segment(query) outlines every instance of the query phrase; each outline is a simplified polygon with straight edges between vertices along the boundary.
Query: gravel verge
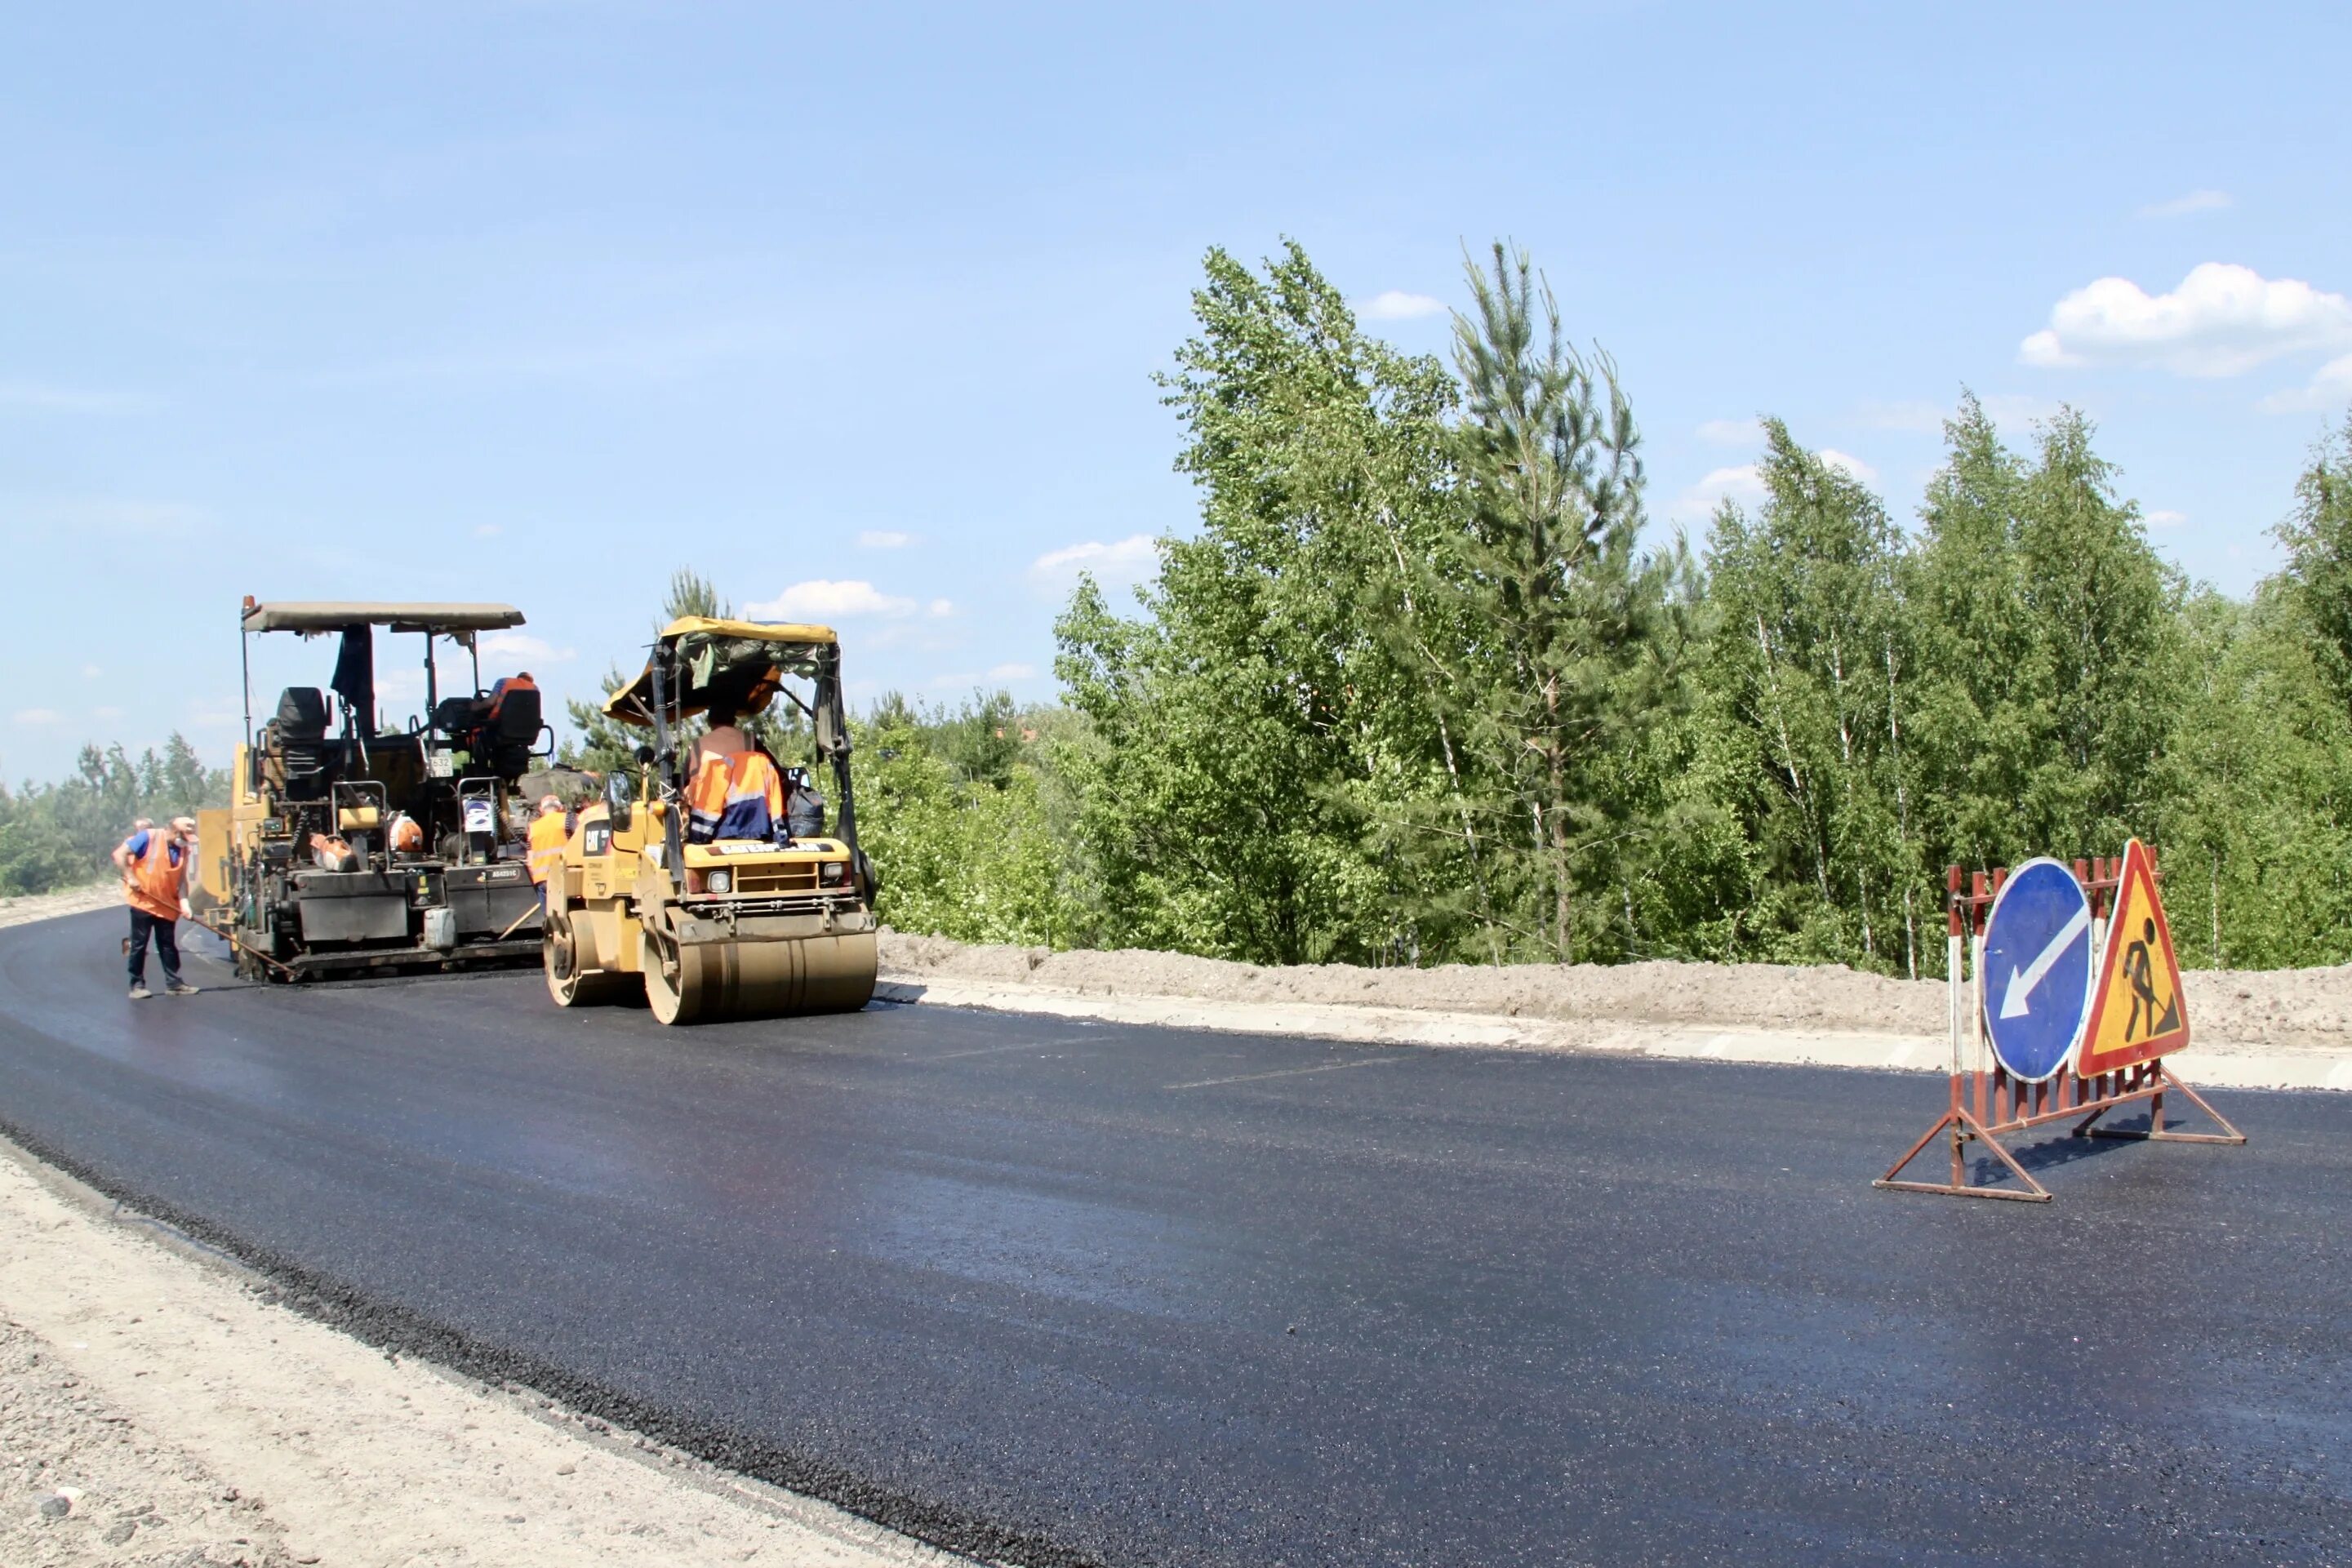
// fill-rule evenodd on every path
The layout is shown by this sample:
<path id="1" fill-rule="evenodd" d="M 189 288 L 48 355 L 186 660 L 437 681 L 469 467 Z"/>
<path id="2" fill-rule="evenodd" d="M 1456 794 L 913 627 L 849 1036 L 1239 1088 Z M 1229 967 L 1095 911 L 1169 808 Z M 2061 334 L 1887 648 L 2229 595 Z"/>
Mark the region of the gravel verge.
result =
<path id="1" fill-rule="evenodd" d="M 739 1477 L 520 1388 L 488 1385 L 374 1348 L 275 1301 L 276 1290 L 3 1144 L 0 1147 L 0 1563 L 74 1567 L 93 1563 L 459 1565 L 751 1563 L 859 1568 L 956 1562 L 833 1508 Z"/>
<path id="2" fill-rule="evenodd" d="M 0 1488 L 5 1488 L 9 1506 L 0 1513 L 0 1561 L 27 1568 L 75 1568 L 100 1563 L 214 1564 L 271 1568 L 295 1561 L 284 1546 L 284 1530 L 258 1498 L 247 1497 L 181 1447 L 159 1438 L 74 1374 L 47 1341 L 12 1319 L 0 1319 Z"/>
<path id="3" fill-rule="evenodd" d="M 972 945 L 884 930 L 880 943 L 886 998 L 1150 1022 L 1428 1043 L 1630 1051 L 1696 1058 L 1924 1069 L 1944 1065 L 1948 991 L 1942 980 L 1899 980 L 1834 966 L 1729 965 L 1654 961 L 1622 966 L 1446 966 L 1425 969 L 1258 966 L 1154 951 L 1055 951 L 1043 947 Z M 2273 971 L 2189 970 L 2184 977 L 2195 1041 L 2182 1061 L 2192 1079 L 2245 1086 L 2352 1088 L 2352 967 Z"/>
<path id="4" fill-rule="evenodd" d="M 106 881 L 79 887 L 37 894 L 0 897 L 0 929 L 37 920 L 83 913 L 100 908 L 122 906 L 123 899 L 119 883 Z"/>

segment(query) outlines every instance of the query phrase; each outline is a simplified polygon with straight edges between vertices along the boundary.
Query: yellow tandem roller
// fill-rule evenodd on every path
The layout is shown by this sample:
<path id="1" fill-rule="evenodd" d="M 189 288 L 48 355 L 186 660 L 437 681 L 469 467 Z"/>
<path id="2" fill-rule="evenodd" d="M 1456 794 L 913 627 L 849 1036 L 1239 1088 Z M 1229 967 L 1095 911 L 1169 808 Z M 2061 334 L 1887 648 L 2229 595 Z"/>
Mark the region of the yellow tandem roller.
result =
<path id="1" fill-rule="evenodd" d="M 635 771 L 608 777 L 606 800 L 582 811 L 565 848 L 562 876 L 551 878 L 543 954 L 550 995 L 564 1008 L 643 998 L 664 1025 L 860 1009 L 871 998 L 877 969 L 873 868 L 857 846 L 836 633 L 825 627 L 685 617 L 662 630 L 645 671 L 604 705 L 607 715 L 652 732 Z M 806 773 L 772 758 L 785 808 L 781 820 L 746 825 L 741 812 L 688 798 L 697 779 L 694 756 L 677 744 L 686 721 L 714 711 L 749 720 L 782 696 L 805 716 L 816 765 L 829 764 L 836 799 L 831 811 Z"/>

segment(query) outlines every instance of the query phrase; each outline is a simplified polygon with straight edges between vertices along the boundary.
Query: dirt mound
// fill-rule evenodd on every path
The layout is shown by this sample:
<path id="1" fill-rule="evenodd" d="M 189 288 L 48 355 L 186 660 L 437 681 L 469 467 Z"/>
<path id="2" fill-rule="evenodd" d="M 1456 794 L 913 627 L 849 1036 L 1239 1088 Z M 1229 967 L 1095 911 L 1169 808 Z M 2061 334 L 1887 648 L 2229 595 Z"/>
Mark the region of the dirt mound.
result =
<path id="1" fill-rule="evenodd" d="M 1560 1019 L 1942 1035 L 1948 1001 L 1943 982 L 1894 980 L 1835 965 L 1811 967 L 1653 961 L 1623 966 L 1446 966 L 1424 970 L 1366 968 L 1342 965 L 1270 967 L 1147 950 L 1054 952 L 1050 948 L 974 945 L 884 931 L 882 967 L 904 977 L 1024 983 L 1086 995 L 1181 997 L 1230 1001 L 1358 1005 Z M 2184 978 L 2194 1030 L 2211 1043 L 2352 1050 L 2352 965 L 2335 968 L 2278 971 L 2190 971 Z"/>
<path id="2" fill-rule="evenodd" d="M 1570 1020 L 1613 1020 L 1935 1033 L 1943 1029 L 1946 1001 L 1941 983 L 1893 980 L 1836 966 L 1815 967 L 1650 962 L 1626 966 L 1447 966 L 1421 970 L 1332 965 L 1271 967 L 1147 950 L 1055 952 L 1042 947 L 962 945 L 945 938 L 883 934 L 882 966 L 903 976 L 1035 984 L 1082 994 L 1171 996 L 1235 1001 L 1363 1005 Z"/>

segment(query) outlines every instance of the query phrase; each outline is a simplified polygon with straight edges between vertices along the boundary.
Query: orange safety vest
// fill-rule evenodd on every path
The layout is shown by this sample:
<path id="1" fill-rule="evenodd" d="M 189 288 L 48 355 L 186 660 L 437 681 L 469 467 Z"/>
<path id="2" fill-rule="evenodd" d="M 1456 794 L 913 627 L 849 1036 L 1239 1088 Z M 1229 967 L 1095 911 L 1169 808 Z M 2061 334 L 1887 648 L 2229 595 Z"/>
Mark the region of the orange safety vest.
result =
<path id="1" fill-rule="evenodd" d="M 709 842 L 725 810 L 729 790 L 730 758 L 709 753 L 702 758 L 685 794 L 688 836 L 691 841 Z"/>
<path id="2" fill-rule="evenodd" d="M 782 777 L 775 765 L 767 755 L 755 751 L 748 751 L 730 758 L 729 801 L 743 800 L 756 796 L 763 799 L 772 819 L 782 820 L 785 804 Z"/>
<path id="3" fill-rule="evenodd" d="M 784 805 L 782 780 L 772 760 L 759 751 L 750 751 L 726 756 L 706 755 L 687 792 L 689 841 L 707 843 L 717 838 L 723 821 L 728 818 L 730 809 L 755 799 L 763 802 L 769 824 L 782 820 Z M 735 817 L 739 826 L 746 822 L 747 815 L 739 811 Z M 758 823 L 759 812 L 748 813 L 748 821 Z M 764 837 L 772 828 L 761 828 L 758 836 Z"/>
<path id="4" fill-rule="evenodd" d="M 564 848 L 570 833 L 563 812 L 546 812 L 534 819 L 530 825 L 528 839 L 529 849 L 528 862 L 530 878 L 536 883 L 544 883 L 561 870 Z"/>
<path id="5" fill-rule="evenodd" d="M 131 859 L 125 891 L 128 904 L 162 919 L 177 921 L 185 875 L 193 861 L 194 845 L 184 841 L 167 841 L 161 830 L 150 830 L 146 847 Z M 172 864 L 170 850 L 177 846 L 181 854 L 180 864 Z"/>
<path id="6" fill-rule="evenodd" d="M 494 685 L 485 720 L 494 722 L 500 716 L 504 701 L 509 694 L 525 690 L 537 692 L 535 681 L 528 673 L 500 679 Z"/>

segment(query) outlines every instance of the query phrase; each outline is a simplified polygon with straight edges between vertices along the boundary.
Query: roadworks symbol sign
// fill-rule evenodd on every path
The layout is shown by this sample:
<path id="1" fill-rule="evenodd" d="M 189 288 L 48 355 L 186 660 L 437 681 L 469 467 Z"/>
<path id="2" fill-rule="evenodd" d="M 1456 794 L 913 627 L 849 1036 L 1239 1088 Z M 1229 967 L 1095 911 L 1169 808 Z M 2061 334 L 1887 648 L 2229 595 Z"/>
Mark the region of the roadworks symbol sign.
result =
<path id="1" fill-rule="evenodd" d="M 2143 1062 L 2187 1048 L 2189 1028 L 2180 974 L 2147 851 L 2136 838 L 2126 844 L 2104 956 L 2075 1071 L 2085 1077 Z"/>

